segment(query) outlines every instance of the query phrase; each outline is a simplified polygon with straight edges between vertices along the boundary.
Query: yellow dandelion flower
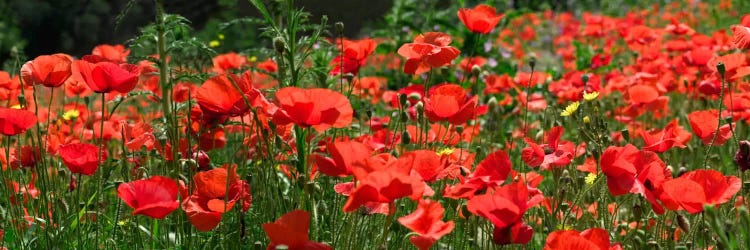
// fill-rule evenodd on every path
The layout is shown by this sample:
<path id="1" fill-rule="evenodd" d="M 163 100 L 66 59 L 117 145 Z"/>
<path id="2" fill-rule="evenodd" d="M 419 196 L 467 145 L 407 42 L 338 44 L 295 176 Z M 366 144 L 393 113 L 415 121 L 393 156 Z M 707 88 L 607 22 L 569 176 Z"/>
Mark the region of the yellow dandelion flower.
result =
<path id="1" fill-rule="evenodd" d="M 599 96 L 599 93 L 595 91 L 590 93 L 588 93 L 584 91 L 583 98 L 587 101 L 591 101 L 595 99 Z"/>
<path id="2" fill-rule="evenodd" d="M 437 153 L 437 155 L 441 156 L 448 155 L 452 154 L 454 151 L 454 149 L 452 148 L 446 148 L 439 150 Z"/>
<path id="3" fill-rule="evenodd" d="M 593 173 L 589 173 L 585 178 L 585 183 L 589 185 L 591 185 L 595 182 L 598 177 L 599 176 Z"/>
<path id="4" fill-rule="evenodd" d="M 561 116 L 570 116 L 577 111 L 577 110 L 580 105 L 581 104 L 577 101 L 570 104 L 561 112 Z"/>
<path id="5" fill-rule="evenodd" d="M 220 42 L 216 40 L 213 40 L 209 42 L 209 47 L 213 47 L 212 48 L 220 46 Z"/>
<path id="6" fill-rule="evenodd" d="M 80 116 L 80 111 L 76 109 L 71 109 L 73 110 L 69 110 L 64 113 L 63 112 L 62 118 L 67 121 L 77 118 Z"/>
<path id="7" fill-rule="evenodd" d="M 21 109 L 21 105 L 20 104 L 16 104 L 10 107 L 12 109 Z"/>

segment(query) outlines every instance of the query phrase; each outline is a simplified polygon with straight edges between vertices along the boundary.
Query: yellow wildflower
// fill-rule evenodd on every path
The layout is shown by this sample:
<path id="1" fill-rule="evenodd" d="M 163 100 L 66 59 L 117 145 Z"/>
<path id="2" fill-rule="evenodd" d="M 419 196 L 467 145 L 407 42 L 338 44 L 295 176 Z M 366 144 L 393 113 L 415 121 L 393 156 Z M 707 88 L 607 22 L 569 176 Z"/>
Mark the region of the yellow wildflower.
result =
<path id="1" fill-rule="evenodd" d="M 591 185 L 595 182 L 598 177 L 599 176 L 593 173 L 589 173 L 585 178 L 585 183 L 589 185 Z"/>
<path id="2" fill-rule="evenodd" d="M 80 116 L 80 111 L 76 109 L 73 109 L 69 110 L 64 113 L 63 112 L 62 118 L 67 121 L 77 118 Z"/>
<path id="3" fill-rule="evenodd" d="M 213 40 L 209 42 L 209 46 L 213 48 L 216 47 L 220 46 L 220 42 L 216 40 Z"/>
<path id="4" fill-rule="evenodd" d="M 584 91 L 584 92 L 583 96 L 586 101 L 591 101 L 595 99 L 599 96 L 599 93 L 595 91 L 590 93 L 588 93 Z"/>
<path id="5" fill-rule="evenodd" d="M 578 108 L 580 104 L 578 101 L 577 101 L 570 104 L 561 112 L 561 116 L 570 116 L 577 111 Z"/>
<path id="6" fill-rule="evenodd" d="M 437 155 L 441 156 L 448 155 L 452 154 L 454 151 L 454 149 L 452 148 L 446 148 L 439 150 L 437 153 Z"/>

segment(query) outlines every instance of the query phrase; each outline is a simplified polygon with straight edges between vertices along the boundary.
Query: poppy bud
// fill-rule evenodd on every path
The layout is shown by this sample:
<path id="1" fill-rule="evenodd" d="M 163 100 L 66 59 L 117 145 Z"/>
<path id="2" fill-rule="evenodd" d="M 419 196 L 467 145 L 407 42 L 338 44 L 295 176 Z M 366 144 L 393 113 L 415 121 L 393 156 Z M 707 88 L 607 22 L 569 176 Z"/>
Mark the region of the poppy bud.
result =
<path id="1" fill-rule="evenodd" d="M 622 131 L 621 129 L 621 134 L 623 138 L 626 142 L 629 141 L 629 131 L 627 129 L 623 129 Z"/>
<path id="2" fill-rule="evenodd" d="M 408 95 L 408 99 L 414 101 L 416 101 L 421 100 L 422 96 L 421 94 L 417 93 L 411 93 Z"/>
<path id="3" fill-rule="evenodd" d="M 199 170 L 204 171 L 206 171 L 210 169 L 210 160 L 209 156 L 202 150 L 193 153 L 193 157 L 197 162 L 197 164 L 199 168 Z"/>
<path id="4" fill-rule="evenodd" d="M 529 60 L 529 65 L 533 71 L 534 67 L 535 69 L 536 63 L 536 59 L 535 57 L 531 57 Z"/>
<path id="5" fill-rule="evenodd" d="M 409 120 L 409 115 L 408 111 L 405 111 L 400 113 L 400 117 L 398 117 L 402 120 L 401 121 L 405 122 Z"/>
<path id="6" fill-rule="evenodd" d="M 735 164 L 739 167 L 740 171 L 744 172 L 745 171 L 749 169 L 750 169 L 750 141 L 744 140 L 743 140 L 739 142 L 739 149 L 736 154 L 735 153 L 734 160 Z"/>
<path id="7" fill-rule="evenodd" d="M 399 104 L 402 106 L 406 106 L 408 99 L 407 101 L 408 96 L 403 94 L 402 94 L 400 95 L 399 96 Z"/>
<path id="8" fill-rule="evenodd" d="M 684 232 L 688 233 L 690 228 L 690 224 L 688 220 L 683 215 L 679 214 L 677 216 L 677 223 L 679 228 Z"/>
<path id="9" fill-rule="evenodd" d="M 589 77 L 590 78 L 588 74 L 583 74 L 581 77 L 582 82 L 585 84 L 589 81 Z"/>
<path id="10" fill-rule="evenodd" d="M 422 115 L 424 110 L 424 106 L 423 102 L 419 101 L 421 102 L 418 102 L 415 106 L 416 109 L 418 114 L 420 114 L 421 117 L 421 113 Z"/>
<path id="11" fill-rule="evenodd" d="M 19 103 L 22 107 L 27 105 L 25 104 L 27 104 L 25 96 L 22 94 L 18 96 L 18 99 Z"/>
<path id="12" fill-rule="evenodd" d="M 687 173 L 687 169 L 683 166 L 681 166 L 678 170 L 678 177 L 682 176 L 683 174 Z"/>
<path id="13" fill-rule="evenodd" d="M 282 37 L 275 37 L 273 40 L 273 46 L 277 53 L 282 54 L 283 54 L 286 49 L 286 44 Z"/>
<path id="14" fill-rule="evenodd" d="M 352 82 L 354 75 L 351 73 L 347 73 L 343 75 L 345 79 L 349 82 Z"/>
<path id="15" fill-rule="evenodd" d="M 338 33 L 342 33 L 344 28 L 344 23 L 339 21 L 340 22 L 336 22 L 335 25 L 334 25 L 337 32 Z"/>
<path id="16" fill-rule="evenodd" d="M 455 129 L 456 133 L 461 134 L 463 133 L 464 129 L 464 127 L 459 125 L 460 126 L 456 126 Z"/>
<path id="17" fill-rule="evenodd" d="M 474 75 L 478 75 L 480 73 L 481 69 L 478 65 L 473 65 L 471 69 L 472 74 Z"/>
<path id="18" fill-rule="evenodd" d="M 497 97 L 492 96 L 488 101 L 487 103 L 488 107 L 489 110 L 493 110 L 498 106 L 498 102 L 496 98 Z"/>
<path id="19" fill-rule="evenodd" d="M 726 70 L 725 66 L 723 62 L 719 62 L 716 66 L 716 68 L 718 72 L 722 77 L 723 78 L 725 74 L 725 70 Z"/>
<path id="20" fill-rule="evenodd" d="M 657 242 L 654 240 L 650 240 L 645 244 L 647 245 L 649 249 L 659 249 L 659 247 L 658 242 Z"/>
<path id="21" fill-rule="evenodd" d="M 401 141 L 403 145 L 407 145 L 410 144 L 411 140 L 410 134 L 406 131 L 404 131 L 402 132 Z"/>

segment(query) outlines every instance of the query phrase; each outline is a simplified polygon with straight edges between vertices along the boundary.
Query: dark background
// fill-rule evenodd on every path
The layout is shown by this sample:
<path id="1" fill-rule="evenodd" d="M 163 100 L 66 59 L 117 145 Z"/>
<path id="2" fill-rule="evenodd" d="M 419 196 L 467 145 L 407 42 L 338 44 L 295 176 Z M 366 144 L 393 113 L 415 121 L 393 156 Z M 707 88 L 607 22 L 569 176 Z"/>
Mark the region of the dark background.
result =
<path id="1" fill-rule="evenodd" d="M 17 27 L 13 31 L 5 31 L 0 23 L 0 33 L 12 34 L 14 31 L 25 43 L 23 52 L 29 59 L 39 55 L 63 52 L 77 56 L 88 54 L 97 44 L 121 44 L 138 34 L 140 28 L 154 21 L 155 9 L 153 0 L 56 0 L 0 0 L 0 7 L 0 22 L 5 22 L 5 29 L 10 30 L 8 24 Z M 295 4 L 313 15 L 311 19 L 315 22 L 323 15 L 327 15 L 331 24 L 340 20 L 346 24 L 344 32 L 347 37 L 357 37 L 361 27 L 367 23 L 377 22 L 391 7 L 392 2 L 388 0 L 312 0 L 308 1 L 298 0 Z M 257 10 L 246 0 L 164 0 L 165 12 L 179 14 L 191 21 L 191 26 L 196 30 L 201 30 L 209 20 L 226 21 L 236 17 L 249 16 L 258 16 Z M 0 64 L 9 58 L 10 48 L 5 48 L 0 42 Z M 127 8 L 127 15 L 117 18 Z M 5 46 L 11 46 L 6 41 Z"/>

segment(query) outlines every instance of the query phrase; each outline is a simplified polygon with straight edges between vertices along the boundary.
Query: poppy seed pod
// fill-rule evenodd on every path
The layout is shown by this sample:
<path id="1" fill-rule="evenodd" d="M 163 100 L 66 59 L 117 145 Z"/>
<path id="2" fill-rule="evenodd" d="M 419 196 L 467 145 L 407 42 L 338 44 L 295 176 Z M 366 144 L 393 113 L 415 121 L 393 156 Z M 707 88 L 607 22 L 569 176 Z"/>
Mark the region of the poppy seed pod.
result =
<path id="1" fill-rule="evenodd" d="M 531 57 L 529 61 L 529 66 L 533 69 L 535 68 L 536 64 L 536 57 Z"/>

